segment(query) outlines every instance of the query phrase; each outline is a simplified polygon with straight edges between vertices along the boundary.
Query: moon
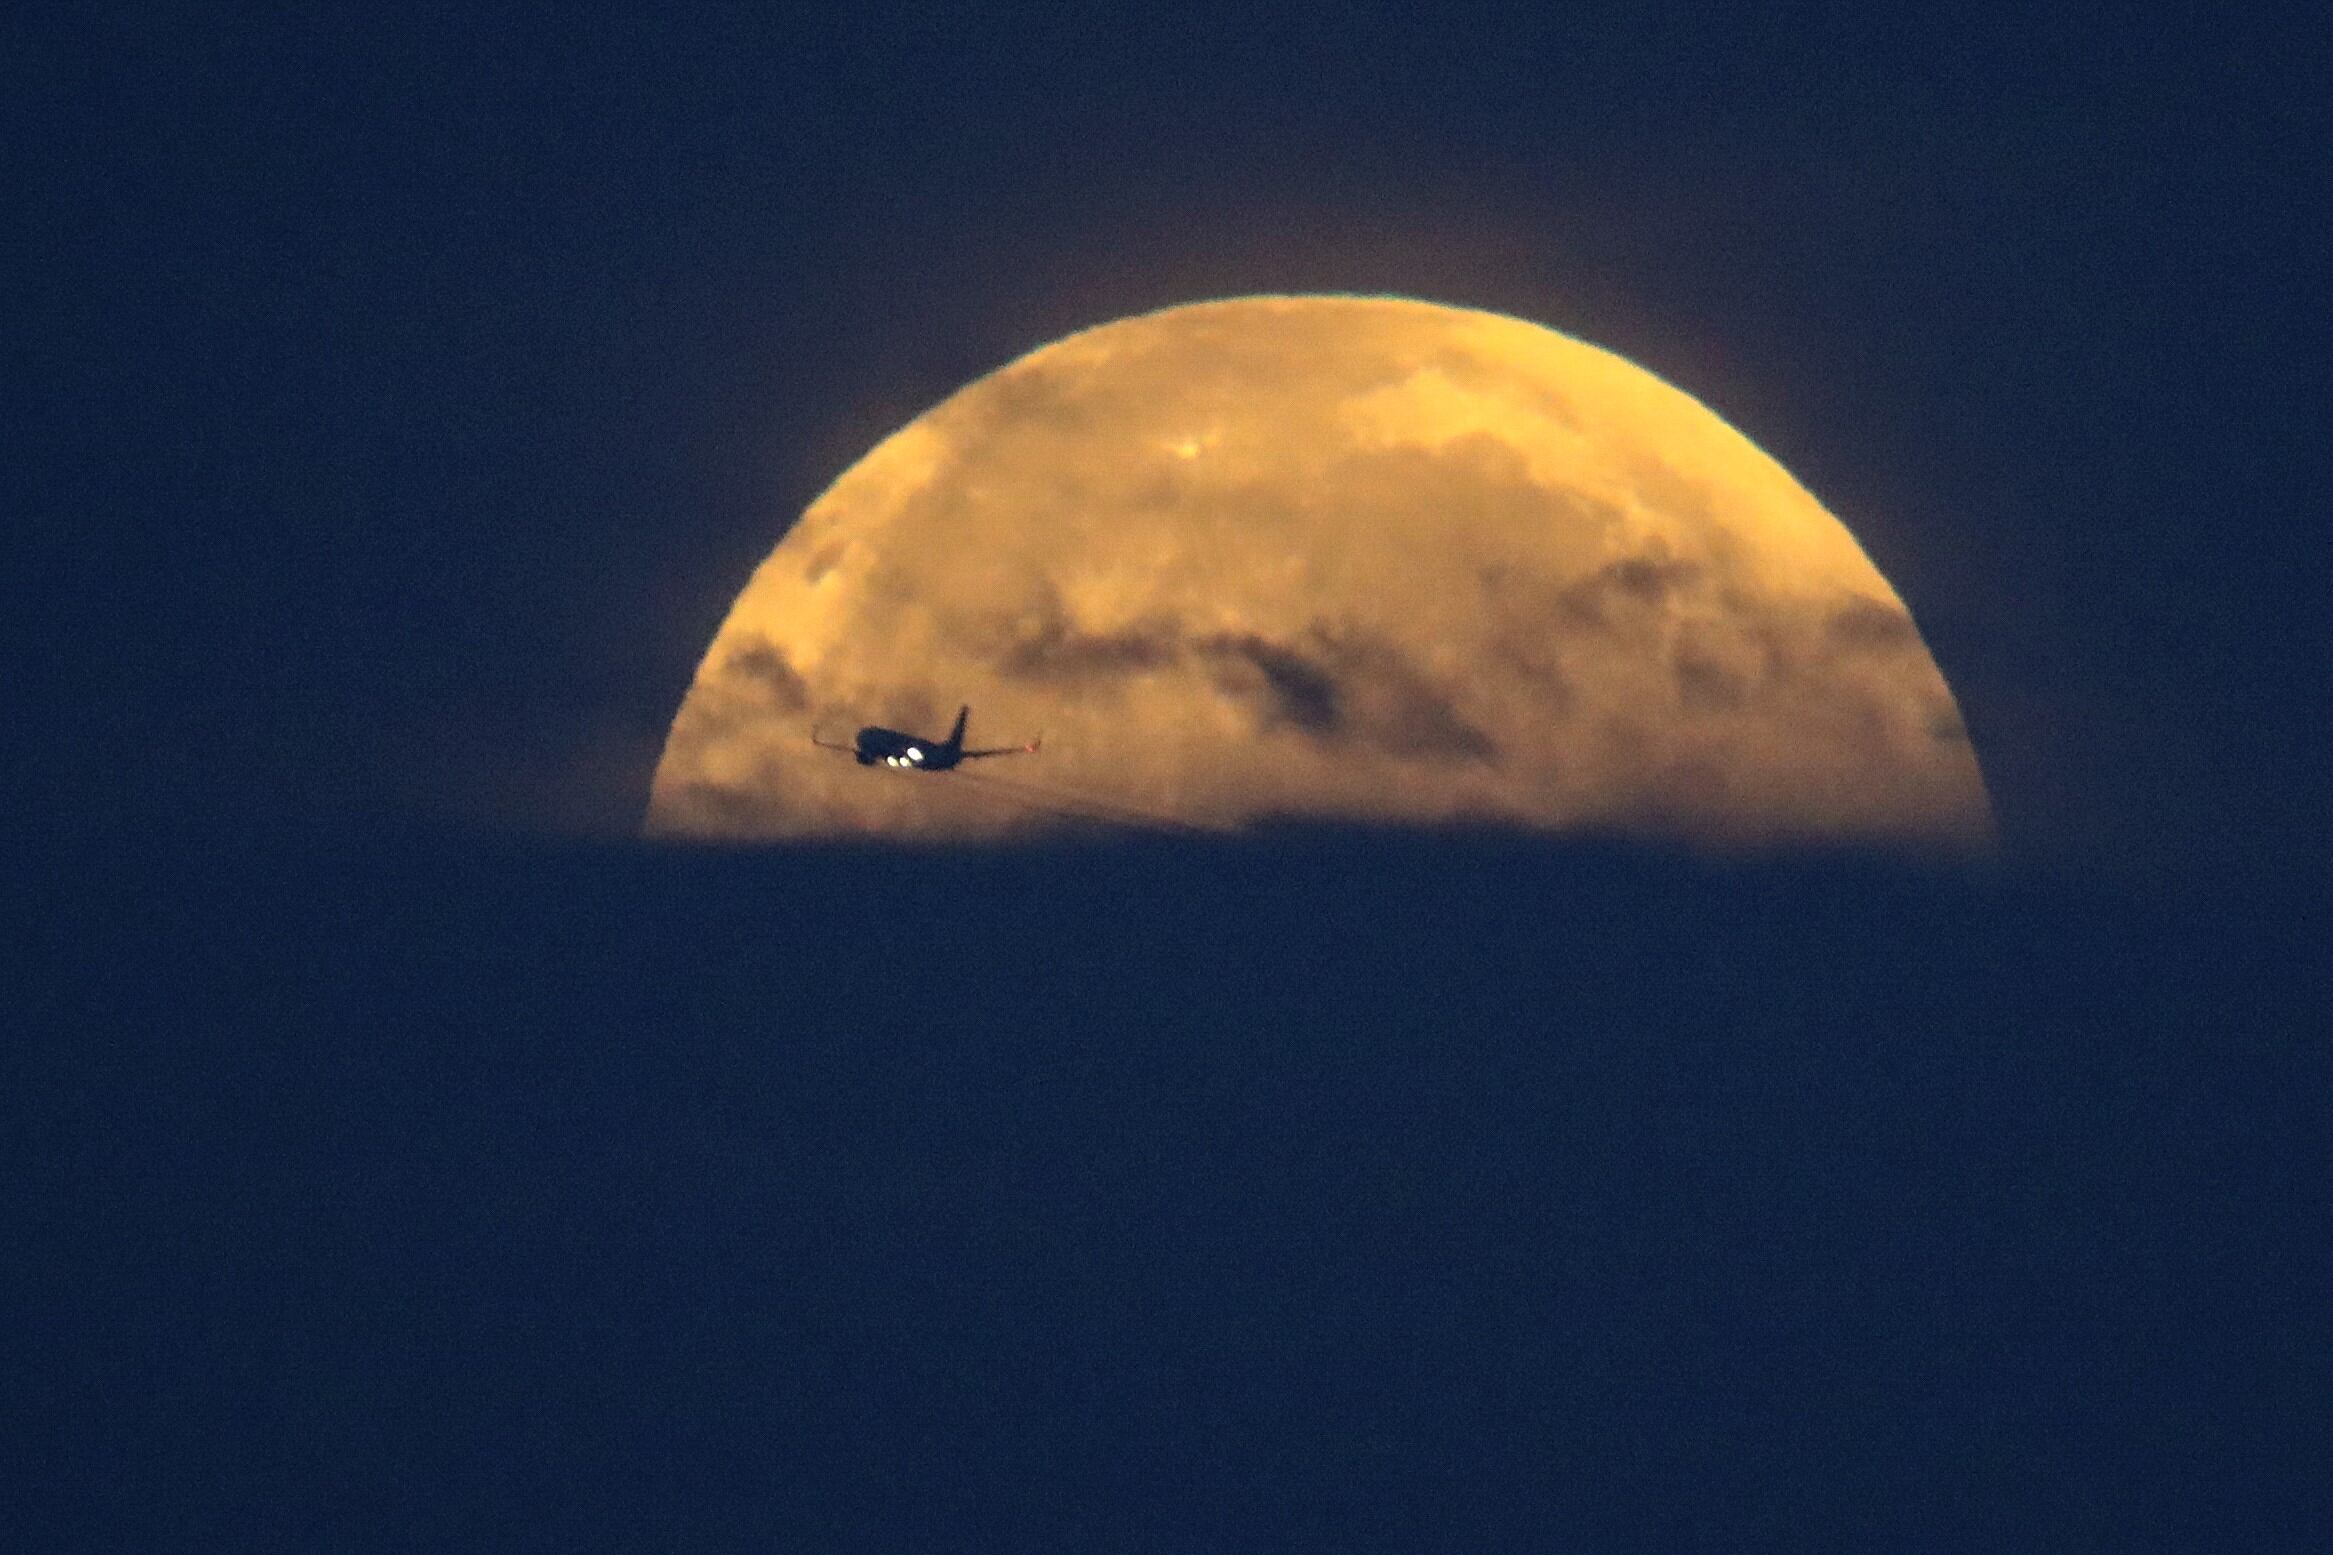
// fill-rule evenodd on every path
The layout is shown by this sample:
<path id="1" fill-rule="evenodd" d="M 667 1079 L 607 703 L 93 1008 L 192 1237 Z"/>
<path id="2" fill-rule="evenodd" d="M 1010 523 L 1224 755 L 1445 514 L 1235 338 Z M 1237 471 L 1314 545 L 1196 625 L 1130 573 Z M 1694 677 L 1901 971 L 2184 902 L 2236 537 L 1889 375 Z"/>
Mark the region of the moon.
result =
<path id="1" fill-rule="evenodd" d="M 878 444 L 800 515 L 736 600 L 694 675 L 655 772 L 643 829 L 652 836 L 734 841 L 855 837 L 977 841 L 1113 825 L 1234 831 L 1285 818 L 1407 825 L 1495 825 L 1725 848 L 1880 843 L 1981 852 L 1995 834 L 1986 788 L 1954 698 L 1903 603 L 1844 526 L 1769 456 L 1686 393 L 1611 353 L 1512 316 L 1405 299 L 1264 295 L 1181 306 L 1098 326 L 1040 348 L 972 383 Z M 941 735 L 968 703 L 973 746 L 1043 740 L 1042 754 L 936 774 L 867 768 L 812 745 L 867 724 Z"/>

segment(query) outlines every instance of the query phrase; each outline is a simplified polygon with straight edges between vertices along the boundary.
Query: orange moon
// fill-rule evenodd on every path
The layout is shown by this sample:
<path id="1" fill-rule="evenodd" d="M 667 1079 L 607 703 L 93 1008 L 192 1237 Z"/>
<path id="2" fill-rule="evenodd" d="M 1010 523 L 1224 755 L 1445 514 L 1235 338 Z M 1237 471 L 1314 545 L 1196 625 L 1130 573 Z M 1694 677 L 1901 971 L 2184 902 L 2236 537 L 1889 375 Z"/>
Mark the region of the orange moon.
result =
<path id="1" fill-rule="evenodd" d="M 699 666 L 656 769 L 644 828 L 650 835 L 710 839 L 981 839 L 1144 821 L 1225 831 L 1285 817 L 1409 825 L 1479 823 L 1726 847 L 1881 842 L 1966 852 L 1990 846 L 1992 809 L 1956 703 L 1903 603 L 1844 526 L 1769 456 L 1689 395 L 1611 353 L 1513 317 L 1389 297 L 1267 296 L 1181 306 L 1096 327 L 1043 347 L 972 383 L 877 445 L 804 511 L 744 588 Z M 811 744 L 869 724 L 939 735 L 966 702 L 975 746 L 1045 738 L 1042 754 L 938 775 L 867 768 Z"/>

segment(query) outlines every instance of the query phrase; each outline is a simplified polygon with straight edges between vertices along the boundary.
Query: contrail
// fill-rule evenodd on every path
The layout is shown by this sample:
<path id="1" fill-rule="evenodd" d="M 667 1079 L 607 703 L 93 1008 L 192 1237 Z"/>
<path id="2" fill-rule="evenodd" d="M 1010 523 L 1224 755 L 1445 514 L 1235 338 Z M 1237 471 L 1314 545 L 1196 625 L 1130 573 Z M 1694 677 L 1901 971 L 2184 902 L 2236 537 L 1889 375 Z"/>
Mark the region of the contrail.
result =
<path id="1" fill-rule="evenodd" d="M 1231 834 L 1233 827 L 1205 825 L 1123 804 L 1007 778 L 989 773 L 974 773 L 958 769 L 947 776 L 996 792 L 1001 796 L 1071 819 L 1182 836 L 1219 836 Z"/>

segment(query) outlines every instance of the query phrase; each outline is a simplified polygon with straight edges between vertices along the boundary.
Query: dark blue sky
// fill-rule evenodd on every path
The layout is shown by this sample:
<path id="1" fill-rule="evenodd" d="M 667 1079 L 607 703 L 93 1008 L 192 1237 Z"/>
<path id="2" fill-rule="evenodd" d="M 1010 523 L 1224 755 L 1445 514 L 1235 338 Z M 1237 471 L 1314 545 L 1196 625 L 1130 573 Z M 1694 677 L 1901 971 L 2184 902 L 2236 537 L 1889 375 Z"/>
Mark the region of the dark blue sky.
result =
<path id="1" fill-rule="evenodd" d="M 1267 289 L 1389 290 L 1520 313 L 1620 351 L 1690 389 L 1764 444 L 1846 518 L 1907 598 L 1963 700 L 2014 846 L 2054 866 L 2167 869 L 2266 865 L 2324 827 L 2308 793 L 2323 654 L 2313 419 L 2327 360 L 2312 240 L 2327 96 L 2297 32 L 2270 16 L 1874 17 L 1836 7 L 1750 17 L 1467 15 L 1390 26 L 1329 10 L 1197 13 L 1046 26 L 737 12 L 674 21 L 584 10 L 258 21 L 193 10 L 92 7 L 11 28 L 10 142 L 30 175 L 13 308 L 25 404 L 15 473 L 37 557 L 51 773 L 60 789 L 142 808 L 190 791 L 248 814 L 378 812 L 616 826 L 635 810 L 657 739 L 719 614 L 785 521 L 875 438 L 975 375 L 1069 329 L 1178 300 Z"/>

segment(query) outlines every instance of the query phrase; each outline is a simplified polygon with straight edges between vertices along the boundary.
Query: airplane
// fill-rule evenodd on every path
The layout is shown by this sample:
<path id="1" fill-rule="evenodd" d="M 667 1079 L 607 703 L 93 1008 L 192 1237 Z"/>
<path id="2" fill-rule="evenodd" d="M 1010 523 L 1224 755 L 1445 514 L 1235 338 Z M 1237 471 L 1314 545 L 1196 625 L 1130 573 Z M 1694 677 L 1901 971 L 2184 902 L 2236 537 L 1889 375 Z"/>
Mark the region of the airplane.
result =
<path id="1" fill-rule="evenodd" d="M 1041 744 L 1041 737 L 1024 745 L 966 750 L 963 743 L 970 709 L 962 706 L 946 741 L 934 741 L 874 725 L 859 729 L 852 744 L 826 742 L 812 729 L 812 740 L 819 748 L 852 754 L 860 766 L 871 766 L 878 762 L 893 767 L 934 772 L 946 771 L 966 760 L 1037 752 Z"/>

